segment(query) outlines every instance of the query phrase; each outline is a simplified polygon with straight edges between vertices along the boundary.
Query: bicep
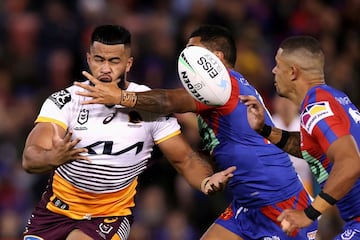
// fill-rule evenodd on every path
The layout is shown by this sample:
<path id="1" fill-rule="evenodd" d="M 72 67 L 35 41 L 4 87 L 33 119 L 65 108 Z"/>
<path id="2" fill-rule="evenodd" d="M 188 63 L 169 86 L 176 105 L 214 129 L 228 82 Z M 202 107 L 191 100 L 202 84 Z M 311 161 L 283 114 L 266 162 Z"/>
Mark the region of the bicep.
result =
<path id="1" fill-rule="evenodd" d="M 46 149 L 48 149 L 52 148 L 52 139 L 54 135 L 55 131 L 62 138 L 65 134 L 65 130 L 61 127 L 58 125 L 54 123 L 44 122 L 39 122 L 41 123 L 37 123 L 29 134 L 26 141 L 25 146 L 25 150 L 27 147 L 34 146 L 40 146 Z"/>
<path id="2" fill-rule="evenodd" d="M 331 162 L 344 161 L 350 161 L 359 165 L 360 167 L 360 163 L 359 150 L 357 144 L 354 139 L 351 135 L 344 135 L 333 142 L 329 147 L 327 151 L 327 156 Z M 351 162 L 349 166 L 352 166 Z"/>

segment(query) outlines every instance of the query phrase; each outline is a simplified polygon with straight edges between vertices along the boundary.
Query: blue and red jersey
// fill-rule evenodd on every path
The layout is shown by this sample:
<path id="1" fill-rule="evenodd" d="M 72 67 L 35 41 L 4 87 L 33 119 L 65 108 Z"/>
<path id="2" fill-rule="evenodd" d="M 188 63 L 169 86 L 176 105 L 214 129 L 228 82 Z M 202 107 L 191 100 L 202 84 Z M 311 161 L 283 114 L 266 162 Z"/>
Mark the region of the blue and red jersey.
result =
<path id="1" fill-rule="evenodd" d="M 320 185 L 324 185 L 332 168 L 332 164 L 326 155 L 326 153 L 331 144 L 339 138 L 346 135 L 352 135 L 359 147 L 360 145 L 360 113 L 356 106 L 352 103 L 347 95 L 342 92 L 332 88 L 325 84 L 310 88 L 301 105 L 301 123 L 302 153 L 304 158 L 309 164 L 311 169 Z M 342 217 L 346 221 L 360 216 L 360 181 L 359 178 L 349 193 L 336 204 Z"/>
<path id="2" fill-rule="evenodd" d="M 216 107 L 207 105 L 197 102 L 197 109 L 200 116 L 199 120 L 200 133 L 206 146 L 212 153 L 216 166 L 221 170 L 234 165 L 238 167 L 228 184 L 228 189 L 233 196 L 235 203 L 248 208 L 255 208 L 274 204 L 281 201 L 288 199 L 301 191 L 303 187 L 287 154 L 269 142 L 253 130 L 250 126 L 247 119 L 247 107 L 239 101 L 239 95 L 251 95 L 255 96 L 262 102 L 261 97 L 254 87 L 250 85 L 244 77 L 236 71 L 230 70 L 232 89 L 231 97 L 225 105 Z M 274 126 L 269 113 L 268 112 L 265 119 L 266 124 Z"/>

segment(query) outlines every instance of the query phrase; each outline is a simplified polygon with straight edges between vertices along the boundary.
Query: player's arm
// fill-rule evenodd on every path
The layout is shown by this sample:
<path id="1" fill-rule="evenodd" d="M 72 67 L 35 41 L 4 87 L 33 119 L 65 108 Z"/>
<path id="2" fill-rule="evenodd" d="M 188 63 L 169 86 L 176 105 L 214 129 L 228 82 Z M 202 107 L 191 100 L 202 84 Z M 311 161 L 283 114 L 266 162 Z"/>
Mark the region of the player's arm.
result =
<path id="1" fill-rule="evenodd" d="M 187 181 L 191 186 L 207 194 L 217 191 L 222 190 L 225 185 L 229 179 L 233 176 L 233 172 L 237 168 L 231 167 L 223 171 L 214 174 L 211 164 L 192 149 L 187 143 L 182 135 L 177 135 L 158 144 L 160 149 L 164 155 L 172 165 Z"/>
<path id="2" fill-rule="evenodd" d="M 71 140 L 71 132 L 66 133 L 64 129 L 55 123 L 37 123 L 28 136 L 24 147 L 22 161 L 22 165 L 25 170 L 30 173 L 45 173 L 51 171 L 61 164 L 74 159 L 88 159 L 80 154 L 88 150 L 84 148 L 75 149 L 75 145 L 81 140 L 79 139 Z"/>
<path id="3" fill-rule="evenodd" d="M 360 156 L 358 147 L 354 139 L 351 135 L 346 135 L 339 138 L 331 144 L 326 154 L 329 160 L 334 163 L 328 178 L 322 190 L 322 193 L 317 196 L 314 200 L 312 205 L 318 212 L 322 213 L 333 205 L 339 200 L 343 198 L 351 189 L 360 176 Z M 325 196 L 323 195 L 325 192 Z"/>
<path id="4" fill-rule="evenodd" d="M 239 96 L 240 100 L 247 106 L 247 116 L 249 124 L 254 130 L 274 144 L 288 153 L 299 158 L 303 158 L 301 153 L 300 136 L 300 132 L 295 131 L 291 132 L 274 127 L 265 124 L 265 110 L 262 104 L 253 96 Z"/>
<path id="5" fill-rule="evenodd" d="M 79 91 L 75 94 L 92 98 L 81 103 L 84 104 L 108 104 L 112 105 L 119 104 L 128 107 L 132 107 L 143 110 L 164 114 L 174 113 L 195 112 L 196 108 L 195 100 L 188 94 L 186 90 L 181 88 L 177 89 L 158 89 L 141 92 L 131 92 L 125 91 L 119 88 L 116 81 L 105 83 L 98 80 L 90 74 L 86 72 L 82 74 L 93 83 L 93 86 L 78 82 L 73 84 L 80 87 L 88 91 Z"/>
<path id="6" fill-rule="evenodd" d="M 278 217 L 278 221 L 282 222 L 286 220 L 283 226 L 283 230 L 289 234 L 293 232 L 295 229 L 307 226 L 311 224 L 315 220 L 323 213 L 334 205 L 339 200 L 343 198 L 352 188 L 360 176 L 360 157 L 358 147 L 355 141 L 351 135 L 347 135 L 339 138 L 331 144 L 326 153 L 330 161 L 333 162 L 333 166 L 328 178 L 321 192 L 317 195 L 312 203 L 303 211 L 292 209 L 288 209 L 282 212 Z"/>

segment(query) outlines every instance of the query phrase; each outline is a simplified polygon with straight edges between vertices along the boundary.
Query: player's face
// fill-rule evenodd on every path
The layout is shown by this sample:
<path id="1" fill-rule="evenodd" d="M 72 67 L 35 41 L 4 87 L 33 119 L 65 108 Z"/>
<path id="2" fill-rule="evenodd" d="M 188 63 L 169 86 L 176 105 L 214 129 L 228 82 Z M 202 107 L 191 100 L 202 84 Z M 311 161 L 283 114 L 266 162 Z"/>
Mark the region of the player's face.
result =
<path id="1" fill-rule="evenodd" d="M 281 53 L 282 53 L 282 49 L 278 49 L 277 53 L 275 58 L 276 64 L 272 70 L 272 72 L 275 76 L 274 77 L 274 83 L 276 90 L 278 94 L 279 95 L 283 97 L 287 97 L 287 93 L 291 92 L 290 91 L 291 75 L 291 67 L 285 60 L 282 56 Z"/>
<path id="2" fill-rule="evenodd" d="M 125 45 L 121 44 L 112 45 L 108 45 L 98 42 L 94 42 L 90 49 L 90 51 L 87 55 L 87 62 L 89 66 L 91 72 L 94 77 L 101 81 L 106 82 L 110 82 L 119 79 L 119 78 L 123 80 L 126 76 L 126 73 L 129 72 L 132 65 L 133 59 L 130 55 L 130 49 L 125 47 Z"/>

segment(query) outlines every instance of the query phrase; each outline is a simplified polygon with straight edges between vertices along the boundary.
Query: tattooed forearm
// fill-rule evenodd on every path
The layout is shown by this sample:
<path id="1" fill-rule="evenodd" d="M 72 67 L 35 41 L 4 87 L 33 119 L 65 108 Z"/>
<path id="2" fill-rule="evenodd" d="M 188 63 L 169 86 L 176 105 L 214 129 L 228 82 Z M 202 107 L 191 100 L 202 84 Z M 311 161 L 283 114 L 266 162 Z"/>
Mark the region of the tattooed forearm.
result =
<path id="1" fill-rule="evenodd" d="M 287 140 L 286 140 L 284 145 L 280 148 L 290 154 L 296 157 L 302 158 L 300 143 L 300 132 L 288 132 Z M 274 144 L 279 144 L 283 136 L 283 132 L 284 130 L 274 127 L 272 127 L 270 135 L 268 136 L 268 140 L 269 140 Z"/>
<path id="2" fill-rule="evenodd" d="M 192 151 L 188 156 L 190 162 L 193 162 L 197 164 L 202 168 L 200 169 L 206 169 L 206 170 L 205 174 L 209 176 L 212 174 L 213 174 L 213 167 L 208 159 L 207 159 L 198 152 Z"/>
<path id="3" fill-rule="evenodd" d="M 284 147 L 283 148 L 284 151 L 296 157 L 301 158 L 302 158 L 301 148 L 300 141 L 300 133 L 298 132 L 289 132 L 289 137 Z"/>
<path id="4" fill-rule="evenodd" d="M 167 95 L 166 91 L 162 90 L 151 90 L 153 91 L 143 92 L 137 93 L 137 101 L 135 107 L 135 108 L 152 112 L 163 114 L 167 114 L 171 113 L 169 108 L 169 104 L 167 99 Z"/>

